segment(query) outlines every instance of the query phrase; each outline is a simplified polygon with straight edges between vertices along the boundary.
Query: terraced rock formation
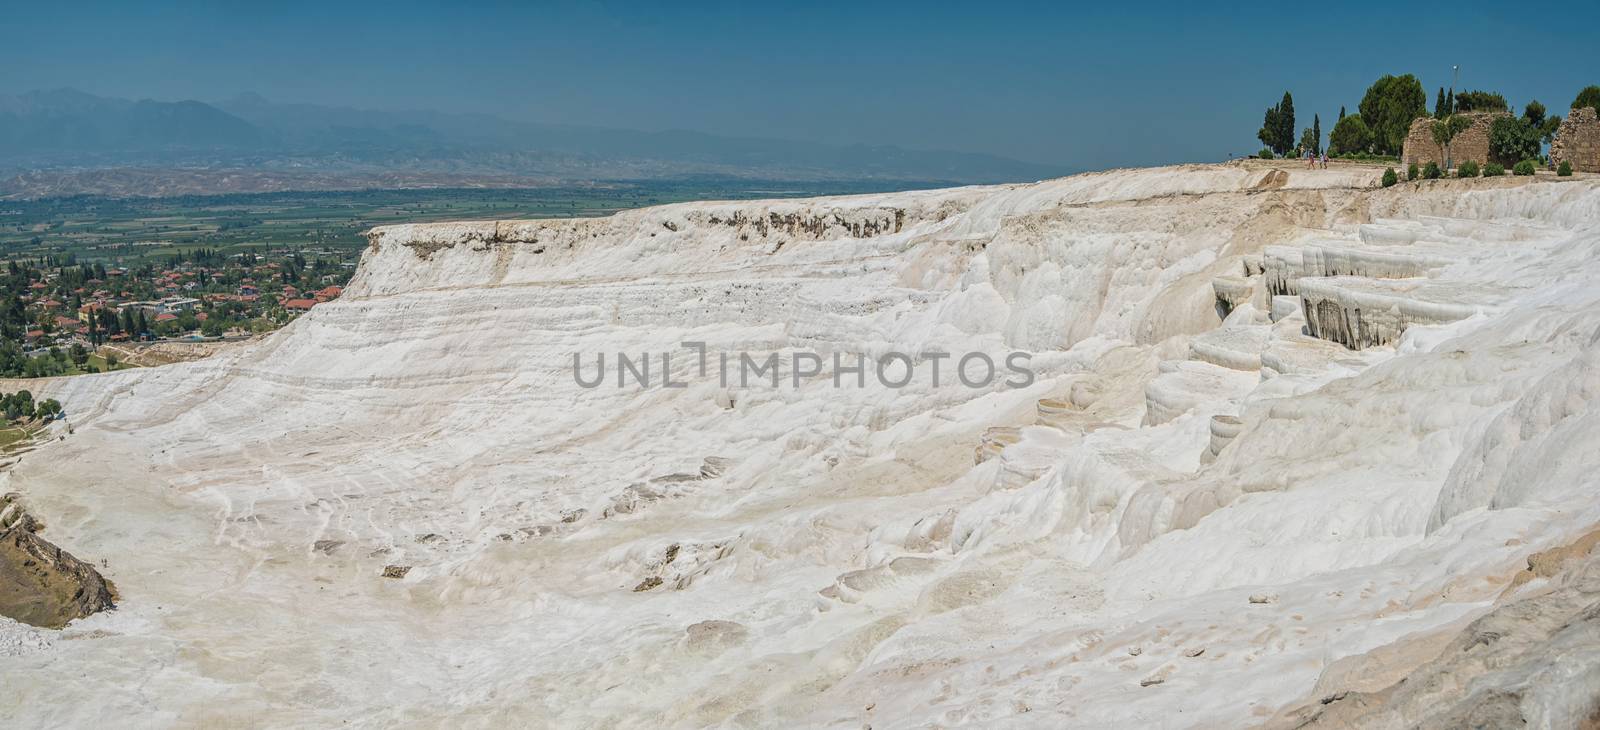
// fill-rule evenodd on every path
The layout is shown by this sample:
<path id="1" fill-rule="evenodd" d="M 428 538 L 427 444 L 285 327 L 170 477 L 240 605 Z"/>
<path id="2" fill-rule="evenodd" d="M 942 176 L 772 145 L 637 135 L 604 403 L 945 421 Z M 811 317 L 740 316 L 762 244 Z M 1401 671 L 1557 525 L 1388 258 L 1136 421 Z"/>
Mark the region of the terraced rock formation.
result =
<path id="1" fill-rule="evenodd" d="M 121 593 L 118 610 L 73 621 L 58 637 L 0 621 L 0 722 L 8 726 L 150 724 L 659 726 L 867 726 L 1209 727 L 1490 717 L 1570 725 L 1600 693 L 1587 643 L 1587 572 L 1548 565 L 1600 525 L 1594 454 L 1600 453 L 1600 182 L 1539 177 L 1443 181 L 1381 189 L 1373 168 L 1307 170 L 1250 163 L 1106 172 L 1032 184 L 809 200 L 674 205 L 579 221 L 507 221 L 379 228 L 347 293 L 268 337 L 197 361 L 33 385 L 66 406 L 73 434 L 42 446 L 0 480 L 52 521 L 51 536 L 80 554 L 104 556 Z M 817 376 L 741 386 L 719 381 L 714 363 L 727 354 L 819 355 Z M 1032 384 L 960 386 L 942 355 L 1028 353 Z M 833 353 L 913 353 L 917 376 L 900 388 L 834 370 Z M 578 385 L 572 366 L 648 354 L 655 385 Z M 1463 631 L 1498 637 L 1485 657 Z M 685 342 L 705 343 L 708 373 Z"/>

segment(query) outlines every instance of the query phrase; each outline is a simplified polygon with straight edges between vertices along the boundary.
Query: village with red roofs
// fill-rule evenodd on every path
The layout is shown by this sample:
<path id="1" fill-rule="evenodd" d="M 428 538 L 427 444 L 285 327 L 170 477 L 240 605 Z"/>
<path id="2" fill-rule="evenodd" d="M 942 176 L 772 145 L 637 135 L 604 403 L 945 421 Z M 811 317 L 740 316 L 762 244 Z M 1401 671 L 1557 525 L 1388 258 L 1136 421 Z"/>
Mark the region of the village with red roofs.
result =
<path id="1" fill-rule="evenodd" d="M 197 249 L 173 255 L 158 263 L 146 260 L 129 266 L 108 266 L 104 263 L 80 263 L 74 256 L 50 256 L 34 261 L 10 261 L 0 281 L 0 377 L 40 377 L 102 371 L 128 366 L 112 352 L 101 353 L 107 345 L 135 345 L 165 341 L 212 341 L 243 338 L 270 331 L 317 306 L 338 299 L 353 269 L 333 254 L 309 258 L 301 251 L 222 253 L 214 249 Z"/>

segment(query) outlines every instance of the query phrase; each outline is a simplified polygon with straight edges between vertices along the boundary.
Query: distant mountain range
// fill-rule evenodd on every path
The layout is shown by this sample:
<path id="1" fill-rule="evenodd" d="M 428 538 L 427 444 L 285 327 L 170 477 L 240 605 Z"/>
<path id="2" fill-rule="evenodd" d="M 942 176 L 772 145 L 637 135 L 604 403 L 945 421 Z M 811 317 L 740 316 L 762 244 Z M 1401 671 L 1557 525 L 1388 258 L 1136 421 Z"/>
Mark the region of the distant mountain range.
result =
<path id="1" fill-rule="evenodd" d="M 687 131 L 652 132 L 514 121 L 488 115 L 433 112 L 387 112 L 304 104 L 274 103 L 251 93 L 220 102 L 129 100 L 102 97 L 64 88 L 0 97 L 0 194 L 17 195 L 16 180 L 54 179 L 52 194 L 72 191 L 73 179 L 106 179 L 105 169 L 137 169 L 146 177 L 161 169 L 203 170 L 249 178 L 265 174 L 292 187 L 296 176 L 344 181 L 401 177 L 553 182 L 717 176 L 773 180 L 868 180 L 966 183 L 1028 181 L 1067 174 L 1072 170 L 983 154 L 914 150 L 890 146 L 841 146 L 767 139 L 730 137 Z"/>

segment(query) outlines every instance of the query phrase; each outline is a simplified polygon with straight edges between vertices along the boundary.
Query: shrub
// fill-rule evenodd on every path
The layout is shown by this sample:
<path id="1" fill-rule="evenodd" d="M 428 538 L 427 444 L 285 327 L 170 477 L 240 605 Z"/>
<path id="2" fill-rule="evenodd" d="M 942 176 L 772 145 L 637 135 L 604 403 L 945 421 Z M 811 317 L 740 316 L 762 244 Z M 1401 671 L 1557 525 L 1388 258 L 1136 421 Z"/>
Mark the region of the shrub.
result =
<path id="1" fill-rule="evenodd" d="M 1479 165 L 1474 161 L 1468 160 L 1461 163 L 1457 169 L 1457 178 L 1473 178 L 1478 176 L 1479 172 Z"/>
<path id="2" fill-rule="evenodd" d="M 1398 181 L 1398 176 L 1393 168 L 1387 168 L 1382 177 L 1382 186 L 1386 188 L 1394 186 Z"/>
<path id="3" fill-rule="evenodd" d="M 1504 167 L 1498 163 L 1494 162 L 1490 162 L 1485 165 L 1482 173 L 1484 177 L 1504 176 L 1505 171 Z"/>
<path id="4" fill-rule="evenodd" d="M 1429 161 L 1423 169 L 1422 175 L 1425 179 L 1434 180 L 1443 177 L 1443 172 L 1435 162 Z"/>
<path id="5" fill-rule="evenodd" d="M 1366 152 L 1348 152 L 1336 154 L 1330 153 L 1330 157 L 1340 159 L 1371 162 L 1397 164 L 1401 161 L 1397 156 L 1387 155 L 1382 155 Z"/>
<path id="6" fill-rule="evenodd" d="M 1558 167 L 1556 175 L 1564 177 L 1571 176 L 1573 171 L 1569 162 L 1563 160 Z"/>
<path id="7" fill-rule="evenodd" d="M 1534 161 L 1530 159 L 1520 161 L 1514 166 L 1513 171 L 1514 175 L 1521 176 L 1531 176 L 1535 174 L 1536 165 Z"/>
<path id="8" fill-rule="evenodd" d="M 1411 163 L 1407 169 L 1407 180 L 1414 181 L 1419 178 L 1420 172 L 1418 165 L 1415 163 Z"/>
<path id="9" fill-rule="evenodd" d="M 1270 160 L 1275 158 L 1273 151 L 1269 148 L 1263 147 L 1257 155 L 1259 159 Z"/>

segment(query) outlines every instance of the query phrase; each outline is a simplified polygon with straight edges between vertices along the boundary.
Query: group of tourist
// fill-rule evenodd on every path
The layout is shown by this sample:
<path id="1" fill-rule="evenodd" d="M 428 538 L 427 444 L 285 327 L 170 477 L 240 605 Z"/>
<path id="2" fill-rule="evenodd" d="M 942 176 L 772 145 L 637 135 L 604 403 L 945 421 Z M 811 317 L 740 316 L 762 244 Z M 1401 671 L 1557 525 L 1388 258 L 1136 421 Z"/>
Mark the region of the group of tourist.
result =
<path id="1" fill-rule="evenodd" d="M 1309 167 L 1314 169 L 1320 167 L 1326 170 L 1328 162 L 1328 157 L 1325 151 L 1318 153 L 1308 149 L 1302 152 L 1302 157 L 1307 163 Z"/>

